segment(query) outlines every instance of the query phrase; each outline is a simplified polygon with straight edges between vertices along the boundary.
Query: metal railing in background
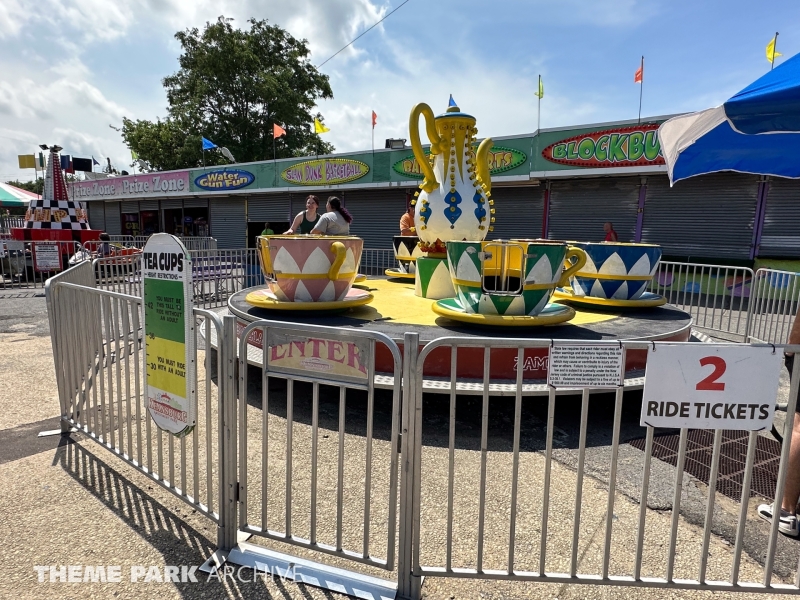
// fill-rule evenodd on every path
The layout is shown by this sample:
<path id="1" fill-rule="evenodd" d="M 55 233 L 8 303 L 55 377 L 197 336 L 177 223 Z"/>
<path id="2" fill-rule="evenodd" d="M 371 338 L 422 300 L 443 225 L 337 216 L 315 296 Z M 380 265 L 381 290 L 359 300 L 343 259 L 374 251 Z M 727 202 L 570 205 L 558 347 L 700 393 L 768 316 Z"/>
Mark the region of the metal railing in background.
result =
<path id="1" fill-rule="evenodd" d="M 93 288 L 93 264 L 86 262 L 63 273 L 61 277 L 47 286 L 46 295 L 51 322 L 56 376 L 61 404 L 62 425 L 76 428 L 207 517 L 218 522 L 224 492 L 219 483 L 219 458 L 222 444 L 222 411 L 223 397 L 214 383 L 222 380 L 222 362 L 213 369 L 209 354 L 196 349 L 202 346 L 201 331 L 208 340 L 213 329 L 216 336 L 222 336 L 221 321 L 215 314 L 198 309 L 193 312 L 198 324 L 193 333 L 197 374 L 193 387 L 196 391 L 197 421 L 192 431 L 180 439 L 154 426 L 146 408 L 145 369 L 142 298 Z"/>
<path id="2" fill-rule="evenodd" d="M 719 265 L 684 263 L 662 261 L 647 290 L 666 297 L 667 302 L 689 313 L 693 319 L 693 327 L 706 330 L 732 341 L 746 341 L 749 324 L 748 320 L 753 272 L 751 268 Z"/>
<path id="3" fill-rule="evenodd" d="M 758 432 L 750 431 L 738 518 L 715 509 L 723 430 L 711 431 L 714 440 L 703 528 L 699 533 L 680 527 L 685 481 L 689 429 L 681 429 L 669 524 L 661 514 L 647 511 L 648 488 L 656 476 L 651 470 L 654 427 L 641 428 L 647 445 L 640 458 L 641 480 L 638 508 L 629 507 L 616 493 L 617 470 L 620 465 L 620 433 L 623 408 L 623 387 L 616 388 L 608 468 L 608 487 L 597 493 L 587 479 L 587 435 L 592 389 L 574 388 L 581 396 L 580 425 L 576 471 L 554 469 L 556 389 L 550 388 L 544 432 L 544 455 L 521 451 L 522 395 L 522 369 L 518 370 L 513 422 L 490 421 L 490 415 L 503 400 L 489 398 L 491 350 L 500 347 L 515 349 L 520 362 L 526 349 L 576 341 L 443 338 L 435 339 L 418 352 L 418 334 L 405 334 L 406 368 L 411 374 L 411 385 L 404 388 L 404 442 L 408 417 L 413 488 L 411 508 L 401 494 L 401 511 L 409 510 L 414 529 L 412 548 L 403 547 L 408 531 L 400 527 L 401 547 L 413 561 L 413 574 L 405 585 L 400 572 L 400 588 L 413 588 L 421 577 L 448 577 L 585 584 L 779 593 L 797 593 L 800 580 L 797 558 L 789 559 L 792 576 L 774 572 L 778 540 L 778 520 L 773 520 L 766 541 L 765 563 L 758 581 L 740 576 Z M 480 451 L 463 451 L 456 416 L 464 399 L 450 393 L 448 450 L 423 443 L 425 427 L 440 428 L 439 419 L 424 419 L 421 377 L 426 361 L 437 349 L 450 348 L 452 387 L 454 391 L 459 348 L 483 348 L 483 395 L 480 422 Z M 709 558 L 712 529 L 736 532 L 731 565 Z M 789 447 L 783 444 L 773 509 L 780 504 L 787 478 Z M 795 369 L 787 414 L 793 414 L 800 384 L 800 369 Z M 625 518 L 636 537 L 615 535 L 615 521 Z M 657 349 L 659 342 L 622 342 L 626 350 Z M 572 507 L 571 514 L 553 510 L 554 504 Z M 599 349 L 618 342 L 588 342 Z M 624 459 L 626 469 L 632 468 L 631 456 Z M 760 535 L 750 528 L 747 536 Z"/>
<path id="4" fill-rule="evenodd" d="M 190 252 L 197 250 L 213 250 L 217 248 L 217 241 L 214 237 L 200 236 L 176 236 Z M 109 238 L 112 243 L 120 244 L 128 247 L 143 248 L 150 236 L 110 235 Z"/>
<path id="5" fill-rule="evenodd" d="M 0 290 L 23 290 L 44 289 L 45 283 L 49 278 L 86 258 L 84 249 L 79 242 L 71 241 L 22 241 L 5 239 L 0 241 Z"/>
<path id="6" fill-rule="evenodd" d="M 800 297 L 800 273 L 769 269 L 760 269 L 756 272 L 753 287 L 754 291 L 750 308 L 750 323 L 748 334 L 750 341 L 780 344 L 787 343 L 793 322 L 798 310 L 798 301 Z"/>
<path id="7" fill-rule="evenodd" d="M 397 268 L 397 260 L 395 257 L 393 249 L 376 249 L 364 248 L 362 254 L 359 272 L 368 276 L 383 276 L 386 269 Z"/>
<path id="8" fill-rule="evenodd" d="M 13 228 L 23 228 L 25 225 L 25 220 L 23 216 L 4 216 L 0 218 L 0 234 L 5 234 L 10 235 L 10 230 Z"/>

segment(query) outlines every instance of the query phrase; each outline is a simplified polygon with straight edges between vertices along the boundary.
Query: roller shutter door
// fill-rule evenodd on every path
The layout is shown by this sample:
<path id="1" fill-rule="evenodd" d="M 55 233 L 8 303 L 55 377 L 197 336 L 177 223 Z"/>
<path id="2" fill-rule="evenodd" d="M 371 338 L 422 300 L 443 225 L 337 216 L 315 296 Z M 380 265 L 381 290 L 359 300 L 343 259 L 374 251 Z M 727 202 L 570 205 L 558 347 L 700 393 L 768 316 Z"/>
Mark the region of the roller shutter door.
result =
<path id="1" fill-rule="evenodd" d="M 121 204 L 121 212 L 124 214 L 133 214 L 139 212 L 139 202 L 135 200 L 133 201 L 123 201 L 119 204 Z"/>
<path id="2" fill-rule="evenodd" d="M 758 255 L 762 257 L 778 257 L 795 258 L 800 257 L 800 181 L 786 179 L 771 179 L 768 184 L 768 188 L 763 228 Z"/>
<path id="3" fill-rule="evenodd" d="M 632 242 L 635 237 L 640 181 L 639 177 L 622 178 L 583 179 L 566 181 L 555 181 L 551 182 L 549 227 L 548 238 L 556 240 L 585 241 L 602 241 L 605 236 L 602 225 L 611 220 L 621 242 Z"/>
<path id="4" fill-rule="evenodd" d="M 88 214 L 90 227 L 94 230 L 105 231 L 105 221 L 104 202 L 88 202 Z"/>
<path id="5" fill-rule="evenodd" d="M 209 214 L 210 235 L 217 240 L 217 247 L 222 249 L 229 248 L 245 248 L 246 242 L 245 200 L 241 198 L 210 199 Z"/>
<path id="6" fill-rule="evenodd" d="M 180 198 L 165 198 L 160 201 L 160 205 L 161 209 L 182 209 L 183 205 L 183 200 Z"/>
<path id="7" fill-rule="evenodd" d="M 159 208 L 159 201 L 156 199 L 148 199 L 146 200 L 144 199 L 139 201 L 139 211 L 157 211 Z"/>
<path id="8" fill-rule="evenodd" d="M 350 229 L 350 233 L 364 239 L 364 248 L 377 249 L 391 249 L 393 236 L 399 235 L 399 221 L 406 209 L 406 189 L 397 189 L 395 190 L 369 190 L 349 191 L 344 193 L 345 205 L 348 210 L 353 216 L 353 222 Z M 327 198 L 330 194 L 318 195 Z"/>
<path id="9" fill-rule="evenodd" d="M 111 235 L 122 235 L 121 226 L 121 222 L 120 203 L 118 202 L 105 203 L 105 232 Z"/>
<path id="10" fill-rule="evenodd" d="M 184 208 L 208 208 L 208 199 L 204 198 L 191 197 L 183 198 L 183 204 Z"/>
<path id="11" fill-rule="evenodd" d="M 544 187 L 530 187 L 510 188 L 494 186 L 492 190 L 492 197 L 494 201 L 495 217 L 494 230 L 487 235 L 487 239 L 537 238 L 541 237 L 544 200 Z"/>
<path id="12" fill-rule="evenodd" d="M 734 173 L 720 173 L 690 178 L 677 184 L 670 189 L 667 177 L 657 176 L 648 178 L 643 220 L 642 242 L 660 244 L 666 256 L 749 259 L 751 250 L 758 186 L 757 176 Z"/>
<path id="13" fill-rule="evenodd" d="M 290 208 L 289 193 L 282 193 L 280 194 L 260 194 L 249 196 L 247 202 L 247 220 L 250 222 L 267 222 L 292 221 L 289 216 Z"/>

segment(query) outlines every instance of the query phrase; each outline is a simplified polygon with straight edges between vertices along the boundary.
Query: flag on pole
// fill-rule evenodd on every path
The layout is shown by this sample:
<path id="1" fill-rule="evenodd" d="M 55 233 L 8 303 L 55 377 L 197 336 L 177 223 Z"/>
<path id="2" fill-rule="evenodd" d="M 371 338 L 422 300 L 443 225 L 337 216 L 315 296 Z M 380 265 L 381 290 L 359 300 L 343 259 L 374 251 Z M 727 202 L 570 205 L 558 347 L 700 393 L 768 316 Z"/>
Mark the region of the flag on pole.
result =
<path id="1" fill-rule="evenodd" d="M 277 124 L 273 124 L 273 138 L 276 139 L 278 138 L 286 135 L 286 130 L 282 127 Z"/>
<path id="2" fill-rule="evenodd" d="M 315 132 L 316 134 L 320 134 L 331 131 L 330 130 L 330 129 L 325 126 L 320 122 L 318 118 L 314 118 L 314 126 Z"/>
<path id="3" fill-rule="evenodd" d="M 377 117 L 378 117 L 374 110 L 373 112 L 372 110 L 372 128 L 374 129 L 377 123 Z"/>
<path id="4" fill-rule="evenodd" d="M 31 154 L 32 155 L 18 155 L 18 161 L 20 169 L 27 169 L 31 168 L 35 169 L 36 165 L 35 156 Z"/>
<path id="5" fill-rule="evenodd" d="M 642 63 L 638 69 L 636 70 L 634 78 L 634 83 L 640 83 L 640 85 L 643 81 L 643 60 Z"/>
<path id="6" fill-rule="evenodd" d="M 544 92 L 543 81 L 541 77 L 539 75 L 538 90 L 535 94 L 541 100 L 544 96 Z"/>
<path id="7" fill-rule="evenodd" d="M 44 156 L 42 152 L 39 152 L 37 157 L 36 160 L 36 168 L 39 169 L 43 170 L 46 168 L 46 164 Z"/>
<path id="8" fill-rule="evenodd" d="M 776 57 L 782 56 L 782 54 L 775 51 L 775 47 L 777 39 L 777 34 L 772 39 L 766 46 L 766 55 L 767 59 L 770 63 L 774 63 Z"/>
<path id="9" fill-rule="evenodd" d="M 131 150 L 132 161 L 133 159 L 134 161 L 139 159 L 139 155 L 135 151 Z"/>
<path id="10" fill-rule="evenodd" d="M 98 166 L 102 163 L 99 163 L 92 155 L 93 166 L 95 165 L 99 165 Z"/>
<path id="11" fill-rule="evenodd" d="M 201 137 L 202 141 L 202 150 L 208 150 L 212 149 L 217 148 L 217 145 L 212 142 L 204 137 Z"/>

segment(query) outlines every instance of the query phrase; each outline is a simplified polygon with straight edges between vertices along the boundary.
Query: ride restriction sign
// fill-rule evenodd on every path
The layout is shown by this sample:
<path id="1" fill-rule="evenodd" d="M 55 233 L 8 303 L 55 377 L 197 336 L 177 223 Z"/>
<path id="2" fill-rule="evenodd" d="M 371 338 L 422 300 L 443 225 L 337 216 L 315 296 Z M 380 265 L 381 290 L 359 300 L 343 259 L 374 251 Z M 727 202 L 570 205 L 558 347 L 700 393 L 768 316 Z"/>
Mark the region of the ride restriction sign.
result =
<path id="1" fill-rule="evenodd" d="M 194 320 L 192 306 L 191 275 L 192 269 L 190 256 L 181 242 L 174 236 L 167 234 L 153 234 L 143 249 L 142 260 L 145 349 L 146 363 L 146 403 L 150 414 L 157 426 L 181 437 L 191 432 L 196 423 L 196 414 L 194 346 Z"/>
<path id="2" fill-rule="evenodd" d="M 645 426 L 676 428 L 750 430 L 759 430 L 771 427 L 774 413 L 783 354 L 773 348 L 726 344 L 674 343 L 656 343 L 648 352 L 640 425 Z"/>

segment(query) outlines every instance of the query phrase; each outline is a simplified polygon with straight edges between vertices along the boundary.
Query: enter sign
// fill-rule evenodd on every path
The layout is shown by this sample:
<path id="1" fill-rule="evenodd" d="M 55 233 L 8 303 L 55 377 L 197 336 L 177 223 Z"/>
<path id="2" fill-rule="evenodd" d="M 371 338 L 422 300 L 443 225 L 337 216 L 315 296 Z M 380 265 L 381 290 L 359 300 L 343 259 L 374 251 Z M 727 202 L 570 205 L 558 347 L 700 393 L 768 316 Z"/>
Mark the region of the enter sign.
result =
<path id="1" fill-rule="evenodd" d="M 642 426 L 678 428 L 746 430 L 768 429 L 772 425 L 782 362 L 782 353 L 772 348 L 727 344 L 676 343 L 657 343 L 649 349 L 640 422 Z"/>

